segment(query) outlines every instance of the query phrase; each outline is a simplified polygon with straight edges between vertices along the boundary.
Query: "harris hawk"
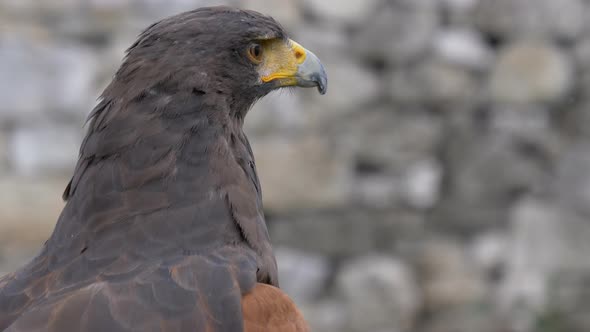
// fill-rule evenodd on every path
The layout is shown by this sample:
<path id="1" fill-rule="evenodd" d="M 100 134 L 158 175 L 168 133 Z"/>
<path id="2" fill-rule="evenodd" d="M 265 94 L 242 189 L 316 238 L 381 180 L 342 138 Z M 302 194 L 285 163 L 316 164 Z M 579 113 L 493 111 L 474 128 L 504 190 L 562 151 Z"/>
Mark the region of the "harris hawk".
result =
<path id="1" fill-rule="evenodd" d="M 66 203 L 53 232 L 37 256 L 19 270 L 0 279 L 0 331 L 86 331 L 115 332 L 122 331 L 307 331 L 308 327 L 291 299 L 278 288 L 277 268 L 262 210 L 261 190 L 252 151 L 242 127 L 247 112 L 256 101 L 275 89 L 294 86 L 315 87 L 323 94 L 327 86 L 327 77 L 323 67 L 315 55 L 288 38 L 283 28 L 273 19 L 256 12 L 225 7 L 210 7 L 179 14 L 149 26 L 128 50 L 123 63 L 89 117 L 89 125 L 72 178 L 63 195 Z"/>

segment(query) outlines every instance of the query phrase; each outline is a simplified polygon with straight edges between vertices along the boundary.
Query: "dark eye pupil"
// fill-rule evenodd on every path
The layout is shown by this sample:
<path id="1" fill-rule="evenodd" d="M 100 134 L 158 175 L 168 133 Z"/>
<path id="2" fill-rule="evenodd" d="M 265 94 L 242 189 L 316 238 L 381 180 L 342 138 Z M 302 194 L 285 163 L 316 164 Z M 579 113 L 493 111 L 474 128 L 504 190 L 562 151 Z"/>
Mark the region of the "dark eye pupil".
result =
<path id="1" fill-rule="evenodd" d="M 254 45 L 252 48 L 252 55 L 255 57 L 260 57 L 262 51 L 260 45 Z"/>

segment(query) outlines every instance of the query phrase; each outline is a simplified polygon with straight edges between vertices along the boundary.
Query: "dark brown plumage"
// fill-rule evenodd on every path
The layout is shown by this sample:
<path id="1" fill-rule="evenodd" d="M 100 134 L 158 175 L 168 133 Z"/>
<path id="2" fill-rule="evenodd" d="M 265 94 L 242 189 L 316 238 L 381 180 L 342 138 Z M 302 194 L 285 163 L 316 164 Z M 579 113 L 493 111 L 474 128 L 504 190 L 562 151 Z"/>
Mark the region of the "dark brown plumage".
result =
<path id="1" fill-rule="evenodd" d="M 257 331 L 281 331 L 274 324 L 284 324 L 278 313 L 284 314 L 292 331 L 307 330 L 299 313 L 280 289 L 261 285 L 278 286 L 277 269 L 262 211 L 261 190 L 250 145 L 242 130 L 244 117 L 254 102 L 274 89 L 285 86 L 317 86 L 323 94 L 326 83 L 325 73 L 314 55 L 288 39 L 280 25 L 270 18 L 254 12 L 221 7 L 195 10 L 166 19 L 149 27 L 130 48 L 124 62 L 91 114 L 88 131 L 80 150 L 80 156 L 72 178 L 64 193 L 67 203 L 52 234 L 38 256 L 21 269 L 0 279 L 0 331 L 242 331 L 245 326 Z M 243 313 L 247 315 L 248 322 L 244 324 Z"/>

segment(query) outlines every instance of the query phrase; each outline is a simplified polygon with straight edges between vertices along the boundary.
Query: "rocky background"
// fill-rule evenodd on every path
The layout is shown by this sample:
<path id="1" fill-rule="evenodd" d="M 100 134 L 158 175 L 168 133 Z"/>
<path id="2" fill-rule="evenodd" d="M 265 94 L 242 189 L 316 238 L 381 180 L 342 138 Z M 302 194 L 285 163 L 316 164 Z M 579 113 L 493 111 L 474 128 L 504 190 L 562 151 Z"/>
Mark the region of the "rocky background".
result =
<path id="1" fill-rule="evenodd" d="M 247 127 L 259 164 L 269 225 L 281 271 L 282 285 L 301 306 L 314 331 L 377 332 L 525 332 L 590 331 L 590 75 L 590 0 L 236 0 L 224 2 L 273 14 L 300 42 L 323 59 L 330 77 L 329 94 L 321 97 L 314 91 L 279 92 L 262 101 L 248 116 Z M 160 17 L 220 1 L 173 0 L 0 0 L 0 272 L 11 271 L 33 255 L 51 230 L 62 207 L 60 195 L 74 166 L 86 116 L 119 64 L 125 50 L 142 28 Z"/>

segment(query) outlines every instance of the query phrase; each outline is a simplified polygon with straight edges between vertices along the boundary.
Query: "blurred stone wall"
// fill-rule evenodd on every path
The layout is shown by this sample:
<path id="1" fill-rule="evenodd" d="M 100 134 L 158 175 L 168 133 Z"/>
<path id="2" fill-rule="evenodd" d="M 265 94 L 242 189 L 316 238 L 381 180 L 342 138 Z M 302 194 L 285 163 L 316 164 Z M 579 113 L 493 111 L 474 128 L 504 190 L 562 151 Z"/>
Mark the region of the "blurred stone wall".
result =
<path id="1" fill-rule="evenodd" d="M 237 0 L 224 2 L 273 14 L 300 42 L 323 59 L 331 81 L 326 97 L 307 90 L 277 92 L 260 102 L 247 118 L 247 128 L 259 165 L 267 217 L 281 272 L 281 283 L 302 308 L 314 331 L 527 332 L 590 331 L 590 321 L 590 95 L 590 0 Z M 60 196 L 74 165 L 86 115 L 120 63 L 124 51 L 141 29 L 158 18 L 218 1 L 159 0 L 0 0 L 0 272 L 10 271 L 32 256 L 51 230 L 62 206 Z"/>

